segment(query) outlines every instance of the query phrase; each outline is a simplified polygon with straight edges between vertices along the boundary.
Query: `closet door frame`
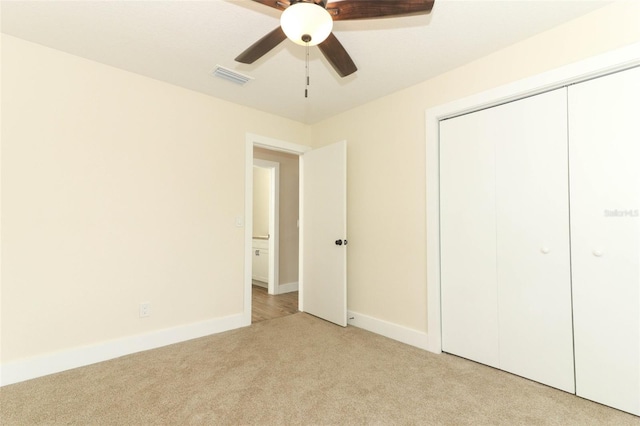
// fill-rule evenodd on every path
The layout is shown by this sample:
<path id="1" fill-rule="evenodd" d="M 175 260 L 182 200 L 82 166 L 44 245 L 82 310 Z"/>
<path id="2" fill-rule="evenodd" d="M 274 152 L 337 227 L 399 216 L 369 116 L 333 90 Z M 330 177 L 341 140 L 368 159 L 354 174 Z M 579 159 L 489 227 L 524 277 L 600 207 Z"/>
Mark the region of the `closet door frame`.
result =
<path id="1" fill-rule="evenodd" d="M 427 339 L 427 350 L 436 353 L 442 353 L 440 289 L 440 213 L 439 122 L 448 118 L 491 107 L 587 80 L 640 65 L 640 43 L 638 43 L 594 57 L 475 95 L 431 108 L 426 111 L 426 190 L 427 212 L 426 216 L 427 254 L 427 306 L 428 310 Z"/>

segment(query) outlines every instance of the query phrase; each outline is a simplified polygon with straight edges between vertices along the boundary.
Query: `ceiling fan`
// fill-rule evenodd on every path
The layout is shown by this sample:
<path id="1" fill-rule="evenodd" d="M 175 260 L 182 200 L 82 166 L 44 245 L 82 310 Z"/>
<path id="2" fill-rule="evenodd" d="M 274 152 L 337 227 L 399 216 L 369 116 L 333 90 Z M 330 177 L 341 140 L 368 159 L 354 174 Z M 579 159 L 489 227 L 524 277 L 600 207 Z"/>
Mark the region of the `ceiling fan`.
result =
<path id="1" fill-rule="evenodd" d="M 348 53 L 332 32 L 333 21 L 379 18 L 429 13 L 433 7 L 434 0 L 252 0 L 258 3 L 283 11 L 280 26 L 263 37 L 240 54 L 235 60 L 242 63 L 251 64 L 282 42 L 288 37 L 297 44 L 309 46 L 317 45 L 325 57 L 341 77 L 345 77 L 355 72 L 357 68 Z"/>

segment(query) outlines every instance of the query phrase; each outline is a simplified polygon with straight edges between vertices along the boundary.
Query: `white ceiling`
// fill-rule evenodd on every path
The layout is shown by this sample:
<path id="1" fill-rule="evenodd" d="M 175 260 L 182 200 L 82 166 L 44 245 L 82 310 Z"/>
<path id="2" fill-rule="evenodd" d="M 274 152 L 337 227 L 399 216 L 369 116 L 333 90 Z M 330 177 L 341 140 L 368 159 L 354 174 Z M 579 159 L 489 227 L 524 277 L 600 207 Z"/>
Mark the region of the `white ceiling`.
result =
<path id="1" fill-rule="evenodd" d="M 4 33 L 210 95 L 306 123 L 314 123 L 367 102 L 420 82 L 603 6 L 611 1 L 573 0 L 436 0 L 432 13 L 428 15 L 360 21 L 335 22 L 334 32 L 356 63 L 359 71 L 346 78 L 339 78 L 316 47 L 311 48 L 309 97 L 305 99 L 305 48 L 287 40 L 252 65 L 236 63 L 233 58 L 279 24 L 279 11 L 248 0 L 164 1 L 3 1 L 1 5 L 1 28 Z M 243 87 L 210 75 L 218 64 L 255 78 Z"/>

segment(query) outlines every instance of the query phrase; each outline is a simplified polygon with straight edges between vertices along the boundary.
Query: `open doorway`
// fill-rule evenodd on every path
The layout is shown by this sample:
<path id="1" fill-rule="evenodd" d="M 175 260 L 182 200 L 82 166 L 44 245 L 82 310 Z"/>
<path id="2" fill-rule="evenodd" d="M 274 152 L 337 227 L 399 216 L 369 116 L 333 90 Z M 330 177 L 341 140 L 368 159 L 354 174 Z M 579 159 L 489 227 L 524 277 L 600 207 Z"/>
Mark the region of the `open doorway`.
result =
<path id="1" fill-rule="evenodd" d="M 293 314 L 298 311 L 299 300 L 299 219 L 299 155 L 281 152 L 259 147 L 253 147 L 253 203 L 252 244 L 251 323 Z"/>
<path id="2" fill-rule="evenodd" d="M 245 140 L 245 221 L 236 218 L 236 224 L 245 224 L 245 264 L 243 324 L 251 325 L 252 305 L 251 247 L 253 234 L 253 175 L 254 147 L 263 148 L 273 152 L 293 154 L 299 160 L 298 171 L 298 209 L 299 219 L 295 222 L 298 235 L 298 263 L 297 282 L 286 282 L 281 277 L 278 283 L 278 291 L 295 292 L 289 285 L 298 287 L 298 309 L 344 327 L 347 325 L 347 191 L 347 141 L 343 140 L 315 149 L 305 146 L 248 133 Z M 282 261 L 279 265 L 282 273 Z"/>
<path id="3" fill-rule="evenodd" d="M 280 185 L 279 180 L 281 163 L 254 158 L 253 175 L 253 204 L 252 259 L 252 285 L 266 288 L 268 293 L 272 295 L 279 293 L 278 283 L 279 279 L 279 195 Z"/>

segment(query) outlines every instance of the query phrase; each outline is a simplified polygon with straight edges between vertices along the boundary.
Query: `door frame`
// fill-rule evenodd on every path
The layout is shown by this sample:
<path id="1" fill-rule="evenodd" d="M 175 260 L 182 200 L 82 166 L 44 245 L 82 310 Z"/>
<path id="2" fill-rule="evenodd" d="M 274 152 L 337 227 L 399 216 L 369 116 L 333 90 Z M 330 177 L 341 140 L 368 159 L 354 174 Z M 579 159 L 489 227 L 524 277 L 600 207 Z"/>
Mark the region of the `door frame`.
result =
<path id="1" fill-rule="evenodd" d="M 251 251 L 253 236 L 253 147 L 259 147 L 275 151 L 283 152 L 300 156 L 313 148 L 310 147 L 250 133 L 246 133 L 245 138 L 245 210 L 244 221 L 245 225 L 244 276 L 244 287 L 243 322 L 246 326 L 251 324 L 252 304 L 252 251 Z M 300 270 L 299 275 L 299 291 L 302 292 L 304 285 L 302 275 Z M 301 245 L 299 245 L 299 262 L 302 262 L 304 254 Z M 299 296 L 299 311 L 303 310 L 301 298 Z M 299 167 L 302 175 L 302 161 Z M 300 229 L 302 226 L 302 216 L 300 219 Z"/>
<path id="2" fill-rule="evenodd" d="M 253 166 L 269 170 L 270 179 L 269 186 L 269 225 L 268 223 L 269 232 L 268 247 L 269 245 L 268 280 L 268 294 L 279 295 L 279 185 L 280 163 L 272 161 L 253 158 Z M 252 219 L 253 217 L 253 208 L 252 210 Z"/>
<path id="3" fill-rule="evenodd" d="M 442 353 L 441 339 L 440 256 L 440 216 L 439 121 L 524 98 L 640 65 L 640 42 L 632 45 L 618 49 L 534 76 L 508 84 L 474 95 L 431 108 L 426 110 L 426 215 L 427 281 L 427 350 L 436 353 Z"/>

